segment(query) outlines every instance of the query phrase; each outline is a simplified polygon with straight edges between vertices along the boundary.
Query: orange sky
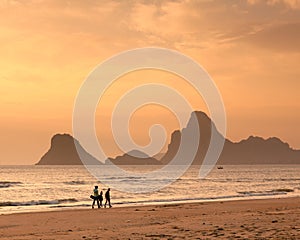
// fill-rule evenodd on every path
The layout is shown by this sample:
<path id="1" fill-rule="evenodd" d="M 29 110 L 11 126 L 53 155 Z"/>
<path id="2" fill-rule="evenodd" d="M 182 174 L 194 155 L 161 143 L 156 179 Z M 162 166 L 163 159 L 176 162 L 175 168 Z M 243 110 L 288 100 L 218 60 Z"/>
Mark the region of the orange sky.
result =
<path id="1" fill-rule="evenodd" d="M 74 100 L 81 84 L 92 69 L 105 59 L 122 51 L 134 48 L 152 46 L 164 47 L 177 50 L 195 59 L 207 70 L 216 83 L 223 97 L 227 115 L 227 137 L 234 141 L 238 141 L 251 135 L 257 135 L 265 137 L 276 136 L 287 142 L 294 148 L 300 149 L 300 99 L 299 95 L 300 83 L 300 0 L 235 0 L 220 1 L 216 0 L 184 1 L 100 1 L 84 0 L 12 1 L 0 0 L 0 106 L 1 110 L 0 127 L 0 164 L 31 164 L 37 162 L 41 156 L 49 147 L 50 139 L 53 134 L 66 132 L 72 133 L 72 112 Z M 173 75 L 165 73 L 141 71 L 125 77 L 100 104 L 97 113 L 97 118 L 109 111 L 113 101 L 125 88 L 141 81 L 161 81 L 178 87 L 190 100 L 195 108 L 206 111 L 205 107 L 199 96 L 193 95 L 185 82 Z M 149 139 L 147 132 L 149 126 L 158 122 L 162 124 L 171 123 L 167 128 L 168 134 L 178 126 L 173 116 L 166 110 L 153 105 L 138 112 L 133 116 L 130 130 L 138 143 L 146 144 Z M 108 154 L 112 155 L 117 152 L 111 141 L 110 133 L 105 126 L 109 122 L 106 117 L 97 123 L 98 137 L 104 142 Z M 138 124 L 143 117 L 147 119 L 143 125 Z M 157 116 L 148 114 L 159 109 Z"/>

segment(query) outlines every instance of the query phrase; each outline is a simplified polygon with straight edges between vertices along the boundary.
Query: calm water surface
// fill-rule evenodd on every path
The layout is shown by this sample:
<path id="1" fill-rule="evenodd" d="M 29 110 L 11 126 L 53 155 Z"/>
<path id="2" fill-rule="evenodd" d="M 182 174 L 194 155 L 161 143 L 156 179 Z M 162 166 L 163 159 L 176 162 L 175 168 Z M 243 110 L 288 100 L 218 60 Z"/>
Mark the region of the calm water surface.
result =
<path id="1" fill-rule="evenodd" d="M 112 203 L 114 207 L 133 205 L 141 205 L 163 203 L 225 200 L 300 196 L 300 165 L 289 165 L 229 166 L 225 165 L 223 169 L 219 169 L 215 168 L 205 179 L 198 179 L 198 167 L 193 167 L 184 175 L 172 184 L 165 188 L 157 192 L 136 194 L 120 192 L 114 189 L 111 190 Z M 105 191 L 108 187 L 99 182 L 82 166 L 0 166 L 0 213 L 4 214 L 17 212 L 36 211 L 54 210 L 66 208 L 88 208 L 91 204 L 91 200 L 89 197 L 92 192 L 94 185 L 99 185 L 100 190 Z M 103 166 L 103 173 L 108 180 L 126 187 L 130 187 L 134 181 L 143 181 L 147 187 L 147 180 L 140 178 L 129 178 L 112 174 L 105 174 L 105 166 Z M 158 179 L 152 180 L 157 182 L 166 181 L 167 174 Z M 127 167 L 132 171 L 136 171 L 141 167 Z M 147 171 L 151 170 L 149 166 Z"/>

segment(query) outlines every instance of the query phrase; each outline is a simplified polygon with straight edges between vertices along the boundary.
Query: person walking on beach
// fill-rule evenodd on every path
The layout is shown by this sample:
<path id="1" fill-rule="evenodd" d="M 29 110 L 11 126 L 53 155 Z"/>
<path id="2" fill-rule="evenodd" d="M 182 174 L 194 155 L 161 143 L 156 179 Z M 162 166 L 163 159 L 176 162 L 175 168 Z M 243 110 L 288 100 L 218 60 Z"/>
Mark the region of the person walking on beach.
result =
<path id="1" fill-rule="evenodd" d="M 101 191 L 99 196 L 100 206 L 101 208 L 103 206 L 102 201 L 103 203 L 103 192 Z"/>
<path id="2" fill-rule="evenodd" d="M 94 208 L 95 201 L 97 201 L 98 208 L 100 208 L 99 199 L 99 197 L 98 186 L 95 186 L 93 192 L 93 201 L 92 208 Z"/>
<path id="3" fill-rule="evenodd" d="M 110 208 L 113 206 L 111 206 L 110 197 L 110 188 L 108 188 L 105 194 L 105 197 L 106 201 L 104 205 L 105 209 L 106 207 L 107 202 Z"/>

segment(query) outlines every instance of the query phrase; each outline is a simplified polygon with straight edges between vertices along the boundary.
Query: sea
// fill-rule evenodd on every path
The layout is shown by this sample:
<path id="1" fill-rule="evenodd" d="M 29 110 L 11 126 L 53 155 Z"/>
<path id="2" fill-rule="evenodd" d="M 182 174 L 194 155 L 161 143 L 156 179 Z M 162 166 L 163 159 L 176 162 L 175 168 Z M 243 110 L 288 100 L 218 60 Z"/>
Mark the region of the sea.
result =
<path id="1" fill-rule="evenodd" d="M 177 179 L 173 179 L 173 183 L 157 191 L 146 192 L 142 193 L 131 193 L 111 188 L 111 200 L 113 207 L 134 206 L 157 204 L 165 204 L 195 202 L 224 201 L 234 200 L 276 198 L 293 197 L 300 196 L 300 165 L 225 165 L 216 167 L 203 179 L 198 178 L 199 168 L 195 167 L 191 167 L 186 173 Z M 0 214 L 7 214 L 23 212 L 48 211 L 64 209 L 86 209 L 91 208 L 92 200 L 90 199 L 94 186 L 98 185 L 100 190 L 105 191 L 109 187 L 97 179 L 83 166 L 0 166 Z M 124 175 L 108 174 L 107 176 L 112 183 L 116 186 L 119 184 L 126 188 L 139 181 L 143 186 L 147 187 L 147 179 L 141 178 L 132 178 Z M 167 173 L 162 175 L 159 181 L 170 180 L 163 177 L 171 176 Z M 137 171 L 138 166 L 130 166 L 127 170 Z M 143 166 L 147 171 L 151 171 L 151 167 Z M 101 171 L 105 172 L 105 166 L 103 166 Z"/>

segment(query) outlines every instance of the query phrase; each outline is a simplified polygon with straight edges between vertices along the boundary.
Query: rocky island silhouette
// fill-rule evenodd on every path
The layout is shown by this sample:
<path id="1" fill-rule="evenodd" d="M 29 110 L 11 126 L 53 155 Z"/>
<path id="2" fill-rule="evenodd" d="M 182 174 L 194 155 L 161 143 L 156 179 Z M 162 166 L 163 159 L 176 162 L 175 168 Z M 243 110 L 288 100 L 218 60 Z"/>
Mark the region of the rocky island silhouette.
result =
<path id="1" fill-rule="evenodd" d="M 286 143 L 275 137 L 264 139 L 260 137 L 251 136 L 246 139 L 238 142 L 233 142 L 225 138 L 224 148 L 216 164 L 223 165 L 229 164 L 233 165 L 244 164 L 250 165 L 257 164 L 300 164 L 300 150 L 293 149 Z M 76 148 L 80 151 L 86 162 L 90 165 L 103 164 L 90 154 L 80 145 L 79 141 L 75 139 L 69 134 L 57 134 L 52 137 L 50 148 L 35 165 L 83 165 L 78 155 Z M 168 146 L 168 150 L 159 161 L 154 157 L 149 156 L 137 150 L 133 150 L 133 152 L 129 152 L 115 158 L 108 158 L 104 164 L 129 165 L 164 165 L 169 163 L 177 153 L 180 142 L 181 136 L 185 131 L 189 132 L 189 122 L 186 128 L 181 130 L 177 130 L 172 133 L 171 140 Z M 197 165 L 201 165 L 208 149 L 211 136 L 212 128 L 216 128 L 215 125 L 205 113 L 200 111 L 196 111 L 192 113 L 196 115 L 198 121 L 200 133 L 200 140 L 197 152 L 192 164 Z M 190 151 L 188 143 L 183 151 Z M 224 138 L 219 132 L 218 138 Z"/>

